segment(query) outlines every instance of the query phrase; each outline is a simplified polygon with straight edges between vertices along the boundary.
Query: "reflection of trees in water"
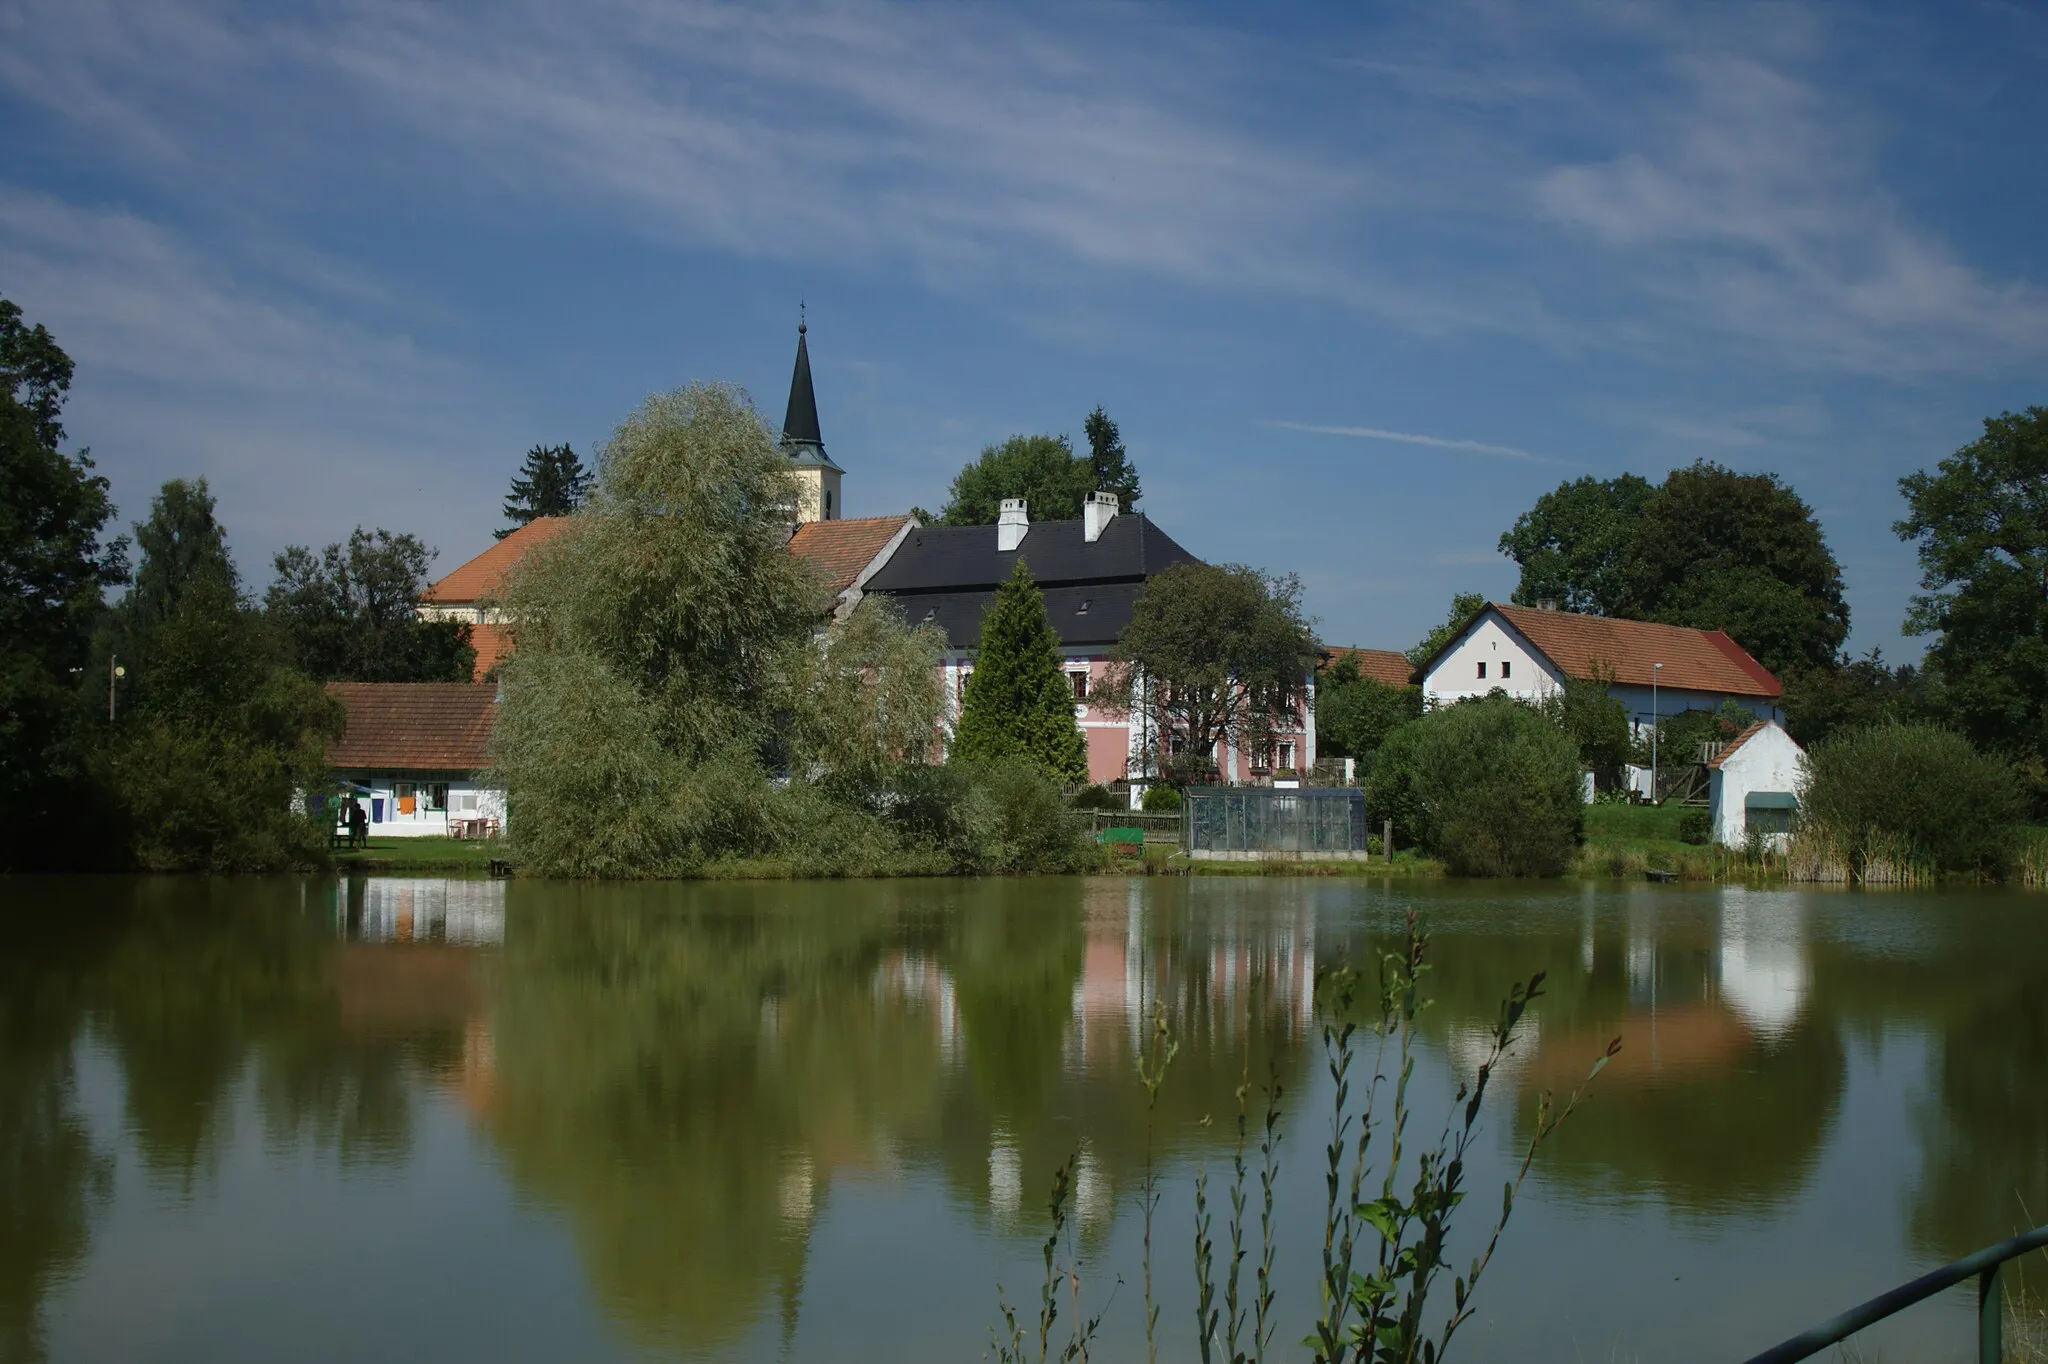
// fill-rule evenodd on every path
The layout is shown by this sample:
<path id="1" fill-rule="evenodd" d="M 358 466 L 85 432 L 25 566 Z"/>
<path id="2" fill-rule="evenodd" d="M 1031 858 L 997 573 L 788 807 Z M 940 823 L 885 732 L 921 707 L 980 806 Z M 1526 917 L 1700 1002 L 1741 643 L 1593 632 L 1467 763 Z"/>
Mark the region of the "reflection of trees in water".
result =
<path id="1" fill-rule="evenodd" d="M 230 1134 L 235 1096 L 248 1076 L 270 1140 L 332 1150 L 343 1164 L 403 1159 L 411 1134 L 411 1076 L 423 1067 L 445 1071 L 463 1043 L 459 1018 L 381 1014 L 373 1001 L 383 968 L 357 969 L 354 985 L 335 969 L 348 952 L 411 950 L 336 948 L 330 887 L 289 881 L 93 878 L 38 883 L 33 917 L 15 925 L 0 963 L 0 1218 L 0 1359 L 35 1356 L 36 1312 L 50 1285 L 85 1254 L 91 1199 L 110 1186 L 111 1154 L 95 1148 L 74 1103 L 71 1058 L 82 1029 L 103 1041 L 123 1074 L 125 1126 L 150 1177 L 187 1194 L 212 1171 Z M 350 1013 L 348 997 L 366 994 L 373 1005 Z M 407 992 L 415 1004 L 431 992 Z"/>
<path id="2" fill-rule="evenodd" d="M 835 1173 L 883 1165 L 888 1134 L 929 1123 L 941 1038 L 926 1002 L 877 992 L 877 973 L 891 947 L 920 938 L 898 888 L 809 886 L 589 887 L 516 884 L 510 894 L 508 939 L 495 1000 L 496 1079 L 489 1122 L 519 1190 L 563 1207 L 573 1226 L 598 1298 L 628 1333 L 651 1344 L 705 1348 L 729 1341 L 755 1320 L 773 1287 L 797 1283 L 813 1211 Z"/>
<path id="3" fill-rule="evenodd" d="M 1246 970 L 1272 935 L 1255 927 L 1243 950 L 1219 948 L 1218 921 L 1173 910 L 1139 914 L 1120 884 L 1022 879 L 1018 882 L 586 888 L 514 884 L 503 969 L 494 992 L 495 1076 L 488 1120 L 519 1190 L 563 1208 L 575 1230 L 597 1297 L 628 1334 L 645 1343 L 704 1350 L 731 1343 L 781 1298 L 786 1330 L 814 1218 L 836 1177 L 932 1164 L 970 1207 L 1038 1199 L 1053 1166 L 1085 1142 L 1083 1203 L 1100 1209 L 1143 1157 L 1144 1098 L 1129 1067 L 1134 1027 L 1152 998 L 1164 999 L 1186 1043 L 1161 1102 L 1162 1144 L 1187 1146 L 1203 1113 L 1227 1117 L 1247 1052 L 1278 1045 L 1289 1068 L 1299 1044 L 1300 999 L 1268 1009 Z M 1200 1139 L 1222 1142 L 1224 1121 Z"/>
<path id="4" fill-rule="evenodd" d="M 85 1257 L 92 1207 L 110 1186 L 111 1157 L 95 1147 L 76 1106 L 72 1059 L 75 1036 L 84 1012 L 84 980 L 101 940 L 68 931 L 68 925 L 22 916 L 10 924 L 8 948 L 0 954 L 0 1361 L 43 1359 L 41 1303 L 54 1284 Z"/>
<path id="5" fill-rule="evenodd" d="M 1989 894 L 1858 896 L 1860 931 L 1823 947 L 1817 961 L 1818 989 L 1830 1015 L 1875 1038 L 1887 1031 L 1917 1034 L 1928 1044 L 1928 1088 L 1914 1115 L 1921 1174 L 1909 1202 L 1911 1237 L 1933 1260 L 1951 1260 L 2048 1220 L 2048 987 L 2048 921 L 2036 895 Z M 2028 1257 L 2022 1266 L 2031 1283 L 2040 1284 L 2040 1257 Z"/>

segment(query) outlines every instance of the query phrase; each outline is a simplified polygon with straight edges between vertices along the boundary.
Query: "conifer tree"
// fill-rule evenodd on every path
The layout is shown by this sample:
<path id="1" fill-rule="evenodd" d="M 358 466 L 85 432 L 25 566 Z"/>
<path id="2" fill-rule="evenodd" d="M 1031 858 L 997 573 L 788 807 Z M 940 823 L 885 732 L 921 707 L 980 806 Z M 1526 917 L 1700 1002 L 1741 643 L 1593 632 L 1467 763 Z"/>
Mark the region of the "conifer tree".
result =
<path id="1" fill-rule="evenodd" d="M 1060 781 L 1077 784 L 1087 779 L 1086 742 L 1074 719 L 1072 694 L 1057 653 L 1057 640 L 1036 584 L 1021 555 L 1008 582 L 1000 586 L 983 620 L 976 666 L 968 681 L 953 747 L 954 755 L 971 760 L 1021 758 L 1030 761 Z"/>
<path id="2" fill-rule="evenodd" d="M 503 512 L 514 526 L 494 533 L 501 539 L 538 517 L 566 515 L 581 505 L 588 493 L 592 477 L 569 444 L 556 446 L 535 446 L 528 451 L 519 473 L 512 481 L 509 496 L 503 505 Z"/>

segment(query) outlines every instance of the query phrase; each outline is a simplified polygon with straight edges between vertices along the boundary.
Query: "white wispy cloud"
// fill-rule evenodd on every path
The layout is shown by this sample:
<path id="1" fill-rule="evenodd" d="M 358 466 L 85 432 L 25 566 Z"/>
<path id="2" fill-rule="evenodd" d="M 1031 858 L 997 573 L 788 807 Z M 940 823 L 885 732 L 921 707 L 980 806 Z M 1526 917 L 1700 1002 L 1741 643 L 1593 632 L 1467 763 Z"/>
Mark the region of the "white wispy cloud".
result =
<path id="1" fill-rule="evenodd" d="M 392 0 L 249 11 L 197 0 L 12 0 L 0 89 L 74 126 L 171 194 L 265 209 L 342 191 L 448 205 L 485 196 L 638 240 L 841 268 L 910 269 L 928 287 L 1083 296 L 1090 273 L 1335 302 L 1421 334 L 1500 333 L 1576 352 L 1608 347 L 1687 358 L 1707 331 L 1741 354 L 1825 369 L 1911 373 L 2011 364 L 2048 352 L 2048 292 L 1974 266 L 1887 188 L 1879 119 L 1815 73 L 1849 19 L 1802 7 L 1521 6 L 1474 0 L 1378 15 L 1369 36 L 1304 44 L 1122 8 L 910 6 L 871 0 L 729 5 L 693 0 L 596 0 L 568 9 L 534 0 L 424 6 Z"/>
<path id="2" fill-rule="evenodd" d="M 1514 446 L 1457 438 L 1363 426 L 1314 424 L 1289 421 L 1273 421 L 1265 423 L 1271 427 L 1308 433 L 1405 444 L 1499 456 L 1524 461 L 1549 464 L 1563 464 L 1567 462 Z"/>

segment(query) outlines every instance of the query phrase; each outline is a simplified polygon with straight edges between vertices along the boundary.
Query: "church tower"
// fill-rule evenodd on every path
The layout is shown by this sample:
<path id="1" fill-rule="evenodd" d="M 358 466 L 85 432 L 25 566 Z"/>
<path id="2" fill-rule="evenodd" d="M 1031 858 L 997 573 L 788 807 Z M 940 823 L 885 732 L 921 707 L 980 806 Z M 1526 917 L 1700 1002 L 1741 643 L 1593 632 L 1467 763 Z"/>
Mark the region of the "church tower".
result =
<path id="1" fill-rule="evenodd" d="M 799 523 L 842 518 L 841 482 L 844 471 L 826 454 L 822 441 L 806 341 L 807 323 L 800 318 L 795 365 L 780 443 L 800 486 L 795 518 Z"/>

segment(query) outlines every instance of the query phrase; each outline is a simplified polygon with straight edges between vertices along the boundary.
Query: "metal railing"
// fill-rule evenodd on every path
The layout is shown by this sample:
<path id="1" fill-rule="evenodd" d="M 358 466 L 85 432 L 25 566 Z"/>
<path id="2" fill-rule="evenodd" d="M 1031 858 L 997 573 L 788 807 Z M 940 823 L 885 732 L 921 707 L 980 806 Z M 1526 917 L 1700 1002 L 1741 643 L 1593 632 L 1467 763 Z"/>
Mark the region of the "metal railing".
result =
<path id="1" fill-rule="evenodd" d="M 1785 1364 L 1806 1359 L 1866 1328 L 1933 1295 L 1975 1277 L 1978 1285 L 1978 1358 L 1981 1364 L 2000 1364 L 2003 1348 L 2003 1316 L 1999 1277 L 2003 1264 L 2033 1250 L 2048 1248 L 2048 1226 L 2044 1226 L 1972 1254 L 1900 1286 L 1751 1358 L 1745 1364 Z"/>

